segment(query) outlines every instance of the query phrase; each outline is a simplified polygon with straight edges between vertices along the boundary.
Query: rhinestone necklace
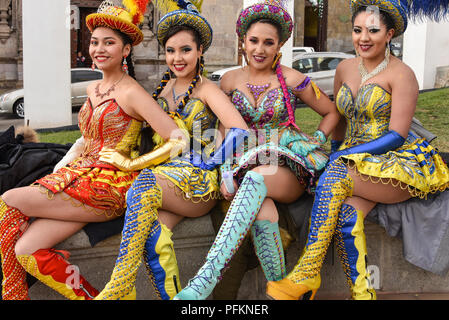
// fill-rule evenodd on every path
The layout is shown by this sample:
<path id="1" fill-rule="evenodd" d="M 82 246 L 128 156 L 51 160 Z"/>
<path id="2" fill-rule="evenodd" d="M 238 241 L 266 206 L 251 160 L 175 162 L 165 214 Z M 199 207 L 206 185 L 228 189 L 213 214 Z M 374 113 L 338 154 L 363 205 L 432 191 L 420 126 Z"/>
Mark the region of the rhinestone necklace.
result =
<path id="1" fill-rule="evenodd" d="M 361 58 L 359 65 L 359 72 L 361 76 L 362 80 L 360 85 L 362 85 L 368 80 L 387 68 L 389 62 L 389 58 L 387 55 L 380 64 L 375 67 L 372 71 L 368 73 L 368 72 L 364 64 L 363 65 L 363 61 Z"/>

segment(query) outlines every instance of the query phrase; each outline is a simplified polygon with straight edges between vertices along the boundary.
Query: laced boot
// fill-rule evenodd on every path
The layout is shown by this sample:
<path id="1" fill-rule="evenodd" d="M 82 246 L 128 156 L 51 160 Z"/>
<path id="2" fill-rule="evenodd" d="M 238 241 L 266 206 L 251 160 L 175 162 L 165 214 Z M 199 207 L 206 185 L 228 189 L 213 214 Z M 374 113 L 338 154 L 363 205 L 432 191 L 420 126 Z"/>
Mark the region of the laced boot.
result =
<path id="1" fill-rule="evenodd" d="M 267 190 L 265 185 L 263 176 L 250 170 L 245 176 L 234 198 L 212 246 L 207 255 L 205 264 L 200 269 L 195 276 L 182 291 L 175 296 L 175 300 L 200 300 L 205 299 L 210 295 L 223 271 L 240 245 L 249 230 L 255 219 L 266 196 Z"/>
<path id="2" fill-rule="evenodd" d="M 178 266 L 174 249 L 173 242 L 171 239 L 172 233 L 165 225 L 156 220 L 153 224 L 151 228 L 150 234 L 145 244 L 144 257 L 145 265 L 150 279 L 156 292 L 160 299 L 167 300 L 171 300 L 178 293 L 181 288 Z"/>
<path id="3" fill-rule="evenodd" d="M 2 290 L 2 300 L 28 300 L 28 287 L 26 279 L 26 272 L 16 258 L 15 250 L 15 246 L 22 233 L 20 229 L 23 224 L 27 222 L 29 218 L 21 213 L 18 209 L 8 206 L 0 197 L 0 244 L 1 262 L 3 275 Z"/>
<path id="4" fill-rule="evenodd" d="M 369 275 L 367 271 L 367 257 L 366 238 L 364 232 L 364 219 L 362 211 L 356 209 L 352 206 L 347 204 L 343 204 L 338 221 L 335 237 L 337 244 L 337 248 L 340 258 L 352 295 L 352 299 L 357 300 L 376 300 L 376 291 L 370 286 Z"/>
<path id="5" fill-rule="evenodd" d="M 321 284 L 320 271 L 326 255 L 328 247 L 331 242 L 337 223 L 337 221 L 341 206 L 346 198 L 352 195 L 353 183 L 352 179 L 348 174 L 346 166 L 341 162 L 335 161 L 330 163 L 325 171 L 320 178 L 316 190 L 314 203 L 311 214 L 311 220 L 308 239 L 302 255 L 293 270 L 283 279 L 279 281 L 270 281 L 267 285 L 267 295 L 273 299 L 286 300 L 310 299 L 314 298 L 317 290 Z"/>

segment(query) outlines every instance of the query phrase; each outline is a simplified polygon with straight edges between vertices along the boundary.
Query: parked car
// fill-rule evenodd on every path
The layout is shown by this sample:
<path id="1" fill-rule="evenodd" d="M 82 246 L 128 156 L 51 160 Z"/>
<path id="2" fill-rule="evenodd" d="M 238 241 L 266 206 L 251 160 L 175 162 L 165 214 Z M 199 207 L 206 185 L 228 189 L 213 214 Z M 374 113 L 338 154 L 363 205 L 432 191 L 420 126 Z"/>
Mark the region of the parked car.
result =
<path id="1" fill-rule="evenodd" d="M 293 68 L 307 75 L 330 97 L 333 95 L 333 83 L 335 74 L 335 70 L 337 66 L 342 60 L 355 57 L 356 55 L 338 52 L 316 52 L 310 51 L 308 52 L 299 52 L 295 53 L 292 64 Z M 227 68 L 218 70 L 212 73 L 210 79 L 218 83 L 226 72 L 236 69 L 241 68 L 241 66 L 234 66 Z"/>
<path id="2" fill-rule="evenodd" d="M 292 50 L 293 54 L 293 58 L 294 58 L 299 54 L 305 52 L 315 52 L 314 48 L 312 47 L 293 47 Z"/>
<path id="3" fill-rule="evenodd" d="M 93 81 L 102 79 L 103 75 L 101 71 L 97 69 L 93 70 L 89 68 L 75 68 L 71 70 L 71 97 L 72 107 L 81 106 L 85 101 L 87 97 L 87 86 Z M 20 118 L 24 118 L 25 103 L 24 102 L 24 88 L 3 93 L 0 97 L 0 113 L 12 113 Z"/>
<path id="4" fill-rule="evenodd" d="M 342 60 L 355 57 L 356 55 L 338 52 L 312 52 L 310 53 L 299 53 L 293 60 L 291 67 L 307 75 L 329 96 L 333 96 L 333 85 L 336 67 Z"/>

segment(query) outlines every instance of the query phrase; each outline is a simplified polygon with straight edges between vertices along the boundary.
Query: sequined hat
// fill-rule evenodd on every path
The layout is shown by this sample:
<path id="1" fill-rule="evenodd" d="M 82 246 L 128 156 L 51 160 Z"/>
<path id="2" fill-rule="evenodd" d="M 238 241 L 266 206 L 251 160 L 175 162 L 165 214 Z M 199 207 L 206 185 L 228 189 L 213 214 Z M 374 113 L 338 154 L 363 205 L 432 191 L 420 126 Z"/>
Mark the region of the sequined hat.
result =
<path id="1" fill-rule="evenodd" d="M 350 4 L 352 13 L 356 12 L 360 7 L 375 6 L 390 15 L 394 22 L 395 28 L 394 26 L 395 31 L 394 38 L 405 32 L 408 22 L 408 18 L 417 19 L 428 18 L 432 20 L 437 21 L 449 16 L 449 0 L 367 0 L 350 0 Z"/>
<path id="2" fill-rule="evenodd" d="M 158 23 L 156 32 L 157 38 L 162 46 L 165 42 L 170 29 L 175 26 L 187 26 L 192 28 L 198 32 L 204 53 L 210 47 L 213 37 L 213 32 L 212 28 L 208 22 L 200 13 L 203 0 L 157 0 L 155 3 L 163 16 Z"/>
<path id="3" fill-rule="evenodd" d="M 293 21 L 290 15 L 285 8 L 285 1 L 265 0 L 266 1 L 247 7 L 241 11 L 237 20 L 236 27 L 236 31 L 240 41 L 243 41 L 243 38 L 252 22 L 261 19 L 268 19 L 279 25 L 281 29 L 280 41 L 282 45 L 290 38 L 293 28 Z"/>
<path id="4" fill-rule="evenodd" d="M 143 34 L 138 25 L 143 22 L 143 16 L 146 10 L 149 0 L 123 0 L 121 5 L 116 3 L 118 1 L 111 0 L 107 0 L 102 2 L 98 9 L 97 13 L 90 14 L 86 18 L 86 22 L 87 26 L 91 32 L 98 27 L 106 27 L 120 31 L 129 36 L 134 46 L 140 43 L 143 39 Z"/>

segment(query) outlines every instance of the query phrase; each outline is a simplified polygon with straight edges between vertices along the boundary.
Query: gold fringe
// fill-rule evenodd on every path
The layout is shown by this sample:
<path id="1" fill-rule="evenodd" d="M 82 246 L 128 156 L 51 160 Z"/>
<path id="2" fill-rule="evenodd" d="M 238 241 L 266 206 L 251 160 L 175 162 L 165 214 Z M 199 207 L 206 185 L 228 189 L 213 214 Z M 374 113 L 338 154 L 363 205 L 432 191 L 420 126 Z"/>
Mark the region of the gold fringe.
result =
<path id="1" fill-rule="evenodd" d="M 364 182 L 369 181 L 376 184 L 381 183 L 385 185 L 390 184 L 395 188 L 399 187 L 403 190 L 407 190 L 410 193 L 411 197 L 418 197 L 422 199 L 427 199 L 428 194 L 433 194 L 439 191 L 443 191 L 449 187 L 449 182 L 437 187 L 431 187 L 429 192 L 422 191 L 416 188 L 396 179 L 392 178 L 385 178 L 372 176 L 360 173 L 354 160 L 347 159 L 344 161 L 339 159 L 336 161 L 340 161 L 354 171 L 356 175 L 360 177 Z"/>

